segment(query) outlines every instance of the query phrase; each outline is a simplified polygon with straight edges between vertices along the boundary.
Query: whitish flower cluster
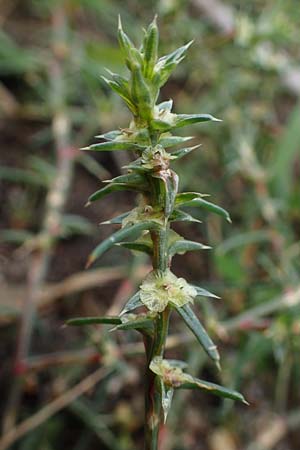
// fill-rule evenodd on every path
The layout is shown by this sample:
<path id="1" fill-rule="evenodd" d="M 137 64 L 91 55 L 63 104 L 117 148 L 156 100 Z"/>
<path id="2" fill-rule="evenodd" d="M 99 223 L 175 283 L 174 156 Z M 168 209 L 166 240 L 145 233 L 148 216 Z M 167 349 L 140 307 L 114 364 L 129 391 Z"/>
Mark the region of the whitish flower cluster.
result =
<path id="1" fill-rule="evenodd" d="M 189 285 L 185 279 L 176 277 L 170 270 L 164 271 L 166 272 L 156 271 L 150 272 L 145 279 L 140 287 L 140 298 L 143 304 L 151 311 L 158 312 L 162 312 L 167 306 L 170 303 L 178 307 L 181 307 L 186 304 L 193 301 L 197 295 L 197 291 L 193 286 Z"/>

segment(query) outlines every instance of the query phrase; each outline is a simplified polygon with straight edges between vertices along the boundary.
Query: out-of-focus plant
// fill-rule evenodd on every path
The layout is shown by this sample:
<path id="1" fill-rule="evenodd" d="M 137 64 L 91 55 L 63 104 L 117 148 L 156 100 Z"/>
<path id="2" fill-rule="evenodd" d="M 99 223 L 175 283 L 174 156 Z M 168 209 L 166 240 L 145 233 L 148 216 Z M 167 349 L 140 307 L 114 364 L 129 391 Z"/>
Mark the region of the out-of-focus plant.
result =
<path id="1" fill-rule="evenodd" d="M 202 288 L 189 284 L 185 279 L 177 277 L 171 270 L 172 256 L 190 251 L 209 249 L 207 245 L 185 239 L 171 228 L 172 223 L 182 221 L 193 222 L 198 221 L 182 209 L 188 206 L 203 209 L 217 214 L 230 222 L 229 214 L 222 208 L 206 200 L 205 195 L 195 192 L 178 193 L 179 177 L 170 167 L 170 163 L 183 157 L 199 146 L 186 147 L 170 151 L 171 147 L 185 143 L 189 138 L 171 133 L 179 128 L 193 124 L 219 120 L 209 114 L 172 114 L 172 100 L 157 103 L 161 86 L 165 85 L 172 72 L 184 58 L 191 42 L 162 57 L 158 58 L 158 30 L 155 18 L 146 31 L 141 47 L 137 49 L 123 30 L 119 19 L 118 35 L 119 43 L 131 76 L 127 78 L 109 71 L 110 79 L 102 78 L 122 98 L 133 115 L 133 119 L 128 128 L 111 131 L 99 136 L 104 141 L 84 148 L 83 150 L 102 151 L 132 150 L 137 158 L 126 166 L 127 173 L 108 181 L 107 185 L 90 196 L 88 204 L 101 199 L 112 192 L 130 190 L 138 193 L 138 205 L 132 210 L 112 219 L 106 223 L 122 225 L 120 229 L 97 246 L 88 259 L 88 267 L 114 245 L 119 245 L 134 251 L 141 251 L 151 256 L 153 269 L 143 281 L 138 292 L 128 301 L 118 316 L 76 318 L 68 321 L 68 325 L 108 324 L 115 325 L 114 330 L 137 330 L 143 337 L 147 362 L 145 384 L 145 449 L 157 449 L 160 424 L 167 419 L 175 389 L 203 389 L 219 396 L 246 402 L 241 394 L 216 384 L 198 379 L 184 372 L 186 364 L 181 361 L 164 359 L 164 354 L 170 316 L 174 310 L 181 317 L 215 365 L 220 368 L 218 351 L 190 305 L 200 297 L 212 298 L 217 296 Z M 131 312 L 142 307 L 142 312 Z"/>

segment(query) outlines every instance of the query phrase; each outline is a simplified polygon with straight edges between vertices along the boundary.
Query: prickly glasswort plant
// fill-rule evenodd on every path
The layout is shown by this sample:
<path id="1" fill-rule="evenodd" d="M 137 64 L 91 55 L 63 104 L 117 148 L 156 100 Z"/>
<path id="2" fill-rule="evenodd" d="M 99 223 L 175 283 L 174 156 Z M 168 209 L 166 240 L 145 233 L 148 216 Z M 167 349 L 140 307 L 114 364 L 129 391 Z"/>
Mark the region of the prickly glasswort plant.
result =
<path id="1" fill-rule="evenodd" d="M 155 18 L 145 33 L 141 49 L 137 49 L 123 30 L 119 19 L 118 38 L 130 75 L 129 79 L 109 71 L 111 79 L 103 78 L 111 88 L 120 95 L 134 116 L 128 128 L 111 131 L 100 136 L 105 142 L 92 145 L 82 150 L 109 151 L 131 150 L 138 158 L 126 167 L 128 173 L 110 180 L 106 186 L 90 196 L 88 204 L 114 191 L 132 190 L 138 192 L 138 205 L 132 210 L 112 219 L 108 223 L 121 225 L 121 229 L 99 244 L 88 258 L 88 267 L 113 245 L 120 245 L 131 250 L 145 252 L 151 256 L 153 269 L 142 282 L 140 289 L 126 304 L 119 316 L 71 319 L 68 323 L 72 325 L 99 324 L 113 324 L 116 330 L 138 330 L 143 337 L 147 362 L 145 396 L 145 450 L 157 450 L 160 422 L 166 421 L 175 389 L 203 389 L 219 396 L 245 401 L 241 394 L 218 385 L 198 379 L 184 372 L 186 365 L 182 361 L 164 359 L 164 352 L 170 315 L 174 310 L 181 318 L 219 369 L 219 352 L 193 311 L 191 306 L 197 297 L 217 297 L 205 289 L 189 284 L 185 279 L 177 277 L 170 269 L 173 255 L 193 250 L 208 249 L 205 245 L 185 239 L 171 229 L 171 223 L 181 221 L 196 221 L 193 217 L 182 210 L 186 206 L 198 207 L 218 214 L 230 221 L 228 213 L 218 206 L 205 200 L 203 194 L 192 192 L 178 193 L 178 176 L 170 167 L 171 161 L 180 159 L 198 146 L 171 151 L 167 149 L 191 139 L 172 134 L 177 129 L 191 124 L 219 120 L 208 114 L 176 114 L 171 112 L 172 100 L 157 104 L 160 89 L 167 81 L 171 73 L 184 58 L 191 42 L 158 59 L 158 30 Z M 132 313 L 140 307 L 144 307 L 143 313 Z"/>

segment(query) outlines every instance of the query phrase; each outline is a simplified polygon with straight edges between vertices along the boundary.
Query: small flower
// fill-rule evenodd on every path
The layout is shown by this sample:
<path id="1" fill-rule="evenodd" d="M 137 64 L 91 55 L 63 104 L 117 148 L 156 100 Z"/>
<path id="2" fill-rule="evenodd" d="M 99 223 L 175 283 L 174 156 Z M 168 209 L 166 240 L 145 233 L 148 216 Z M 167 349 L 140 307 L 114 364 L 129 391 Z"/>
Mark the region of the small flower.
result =
<path id="1" fill-rule="evenodd" d="M 139 222 L 146 221 L 150 221 L 157 222 L 161 226 L 164 222 L 164 217 L 161 211 L 156 211 L 152 206 L 148 205 L 142 205 L 144 206 L 139 206 L 133 209 L 122 221 L 122 229 L 126 226 L 135 224 Z"/>
<path id="2" fill-rule="evenodd" d="M 167 306 L 170 303 L 180 307 L 188 303 L 193 301 L 197 294 L 197 292 L 194 287 L 190 286 L 185 279 L 176 277 L 170 270 L 164 271 L 166 272 L 156 271 L 150 272 L 140 287 L 140 297 L 143 304 L 151 311 L 158 312 L 162 312 Z"/>
<path id="3" fill-rule="evenodd" d="M 156 171 L 161 169 L 165 170 L 169 168 L 169 161 L 176 158 L 166 151 L 162 146 L 158 144 L 154 147 L 148 147 L 143 151 L 141 159 L 142 161 L 142 166 L 147 169 Z"/>

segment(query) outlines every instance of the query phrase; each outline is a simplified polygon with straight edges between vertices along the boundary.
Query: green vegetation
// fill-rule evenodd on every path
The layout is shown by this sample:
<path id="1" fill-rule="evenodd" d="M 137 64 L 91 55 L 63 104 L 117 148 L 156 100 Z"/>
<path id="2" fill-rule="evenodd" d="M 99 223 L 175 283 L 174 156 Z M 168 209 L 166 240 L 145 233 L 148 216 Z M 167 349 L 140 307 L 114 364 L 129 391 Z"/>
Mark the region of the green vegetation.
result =
<path id="1" fill-rule="evenodd" d="M 191 114 L 203 111 L 222 119 L 222 123 L 208 122 L 160 132 L 172 134 L 159 142 L 172 157 L 172 170 L 180 174 L 180 192 L 208 192 L 212 195 L 194 198 L 177 193 L 177 220 L 170 223 L 173 231 L 184 238 L 168 243 L 173 272 L 194 288 L 203 289 L 190 306 L 220 350 L 222 371 L 218 371 L 179 313 L 173 308 L 164 358 L 187 361 L 188 368 L 178 366 L 178 372 L 244 393 L 251 406 L 210 395 L 203 390 L 177 389 L 172 400 L 172 409 L 159 437 L 163 450 L 244 450 L 298 449 L 300 416 L 299 409 L 300 338 L 299 313 L 300 296 L 299 231 L 299 41 L 300 13 L 296 0 L 253 0 L 249 2 L 209 0 L 110 0 L 14 0 L 1 3 L 0 70 L 1 167 L 0 172 L 0 321 L 1 353 L 0 393 L 2 400 L 0 449 L 135 450 L 144 446 L 143 392 L 144 348 L 139 335 L 130 323 L 115 322 L 111 327 L 101 323 L 83 327 L 62 327 L 69 317 L 100 318 L 135 314 L 141 282 L 151 270 L 152 240 L 138 227 L 139 239 L 123 238 L 85 271 L 86 256 L 115 230 L 127 228 L 144 214 L 138 203 L 130 215 L 136 194 L 144 195 L 148 187 L 141 184 L 142 173 L 136 171 L 129 181 L 127 171 L 141 151 L 78 151 L 89 143 L 108 143 L 117 137 L 106 130 L 125 130 L 133 113 L 105 81 L 117 82 L 109 71 L 129 77 L 115 35 L 118 13 L 133 43 L 140 42 L 142 27 L 158 13 L 160 33 L 159 55 L 166 55 L 194 39 L 186 59 L 177 66 L 168 82 L 163 86 L 157 104 L 171 97 L 174 101 L 173 113 Z M 147 280 L 143 299 L 151 300 L 152 282 L 159 287 L 161 279 Z M 168 366 L 167 361 L 155 360 L 152 366 L 159 377 Z M 220 204 L 219 215 L 199 205 Z M 144 151 L 144 170 L 151 164 L 151 154 Z M 139 318 L 143 328 L 153 320 L 149 316 Z M 153 214 L 150 221 L 159 224 L 159 215 Z M 130 329 L 111 332 L 113 326 Z M 227 209 L 233 222 L 228 223 Z M 105 135 L 96 141 L 94 135 Z M 110 182 L 99 186 L 107 178 Z"/>
<path id="2" fill-rule="evenodd" d="M 151 255 L 153 270 L 146 276 L 134 298 L 130 298 L 125 306 L 126 313 L 119 316 L 68 320 L 68 325 L 82 325 L 100 323 L 118 324 L 113 330 L 138 330 L 144 339 L 146 359 L 145 428 L 145 450 L 154 450 L 158 449 L 158 436 L 163 413 L 165 422 L 170 411 L 174 388 L 204 389 L 217 395 L 245 402 L 243 396 L 235 391 L 198 379 L 182 372 L 181 361 L 167 361 L 164 356 L 170 316 L 173 310 L 178 313 L 219 370 L 219 352 L 189 304 L 198 296 L 214 297 L 212 294 L 189 284 L 184 278 L 178 278 L 170 269 L 173 256 L 195 250 L 208 249 L 205 245 L 186 240 L 171 228 L 171 223 L 183 220 L 191 222 L 196 220 L 181 209 L 187 206 L 193 206 L 225 216 L 230 222 L 229 214 L 218 206 L 203 199 L 203 194 L 192 192 L 178 193 L 179 177 L 170 167 L 170 162 L 187 154 L 196 147 L 182 148 L 174 152 L 165 150 L 164 142 L 174 140 L 180 144 L 186 139 L 170 133 L 178 128 L 198 123 L 219 120 L 209 114 L 176 114 L 171 112 L 173 100 L 157 103 L 160 88 L 166 83 L 172 72 L 184 58 L 191 42 L 158 59 L 159 32 L 155 18 L 145 32 L 142 45 L 138 51 L 123 29 L 119 18 L 118 38 L 130 75 L 129 79 L 109 71 L 112 80 L 105 79 L 106 83 L 123 99 L 133 115 L 133 119 L 127 129 L 111 131 L 101 136 L 107 141 L 89 146 L 81 150 L 107 151 L 133 150 L 138 158 L 127 166 L 128 174 L 111 179 L 108 185 L 90 197 L 89 202 L 95 201 L 116 190 L 134 190 L 139 193 L 138 206 L 121 217 L 121 229 L 99 244 L 89 257 L 88 266 L 95 262 L 103 253 L 114 245 L 120 244 Z M 147 313 L 130 313 L 141 306 L 146 307 Z"/>

